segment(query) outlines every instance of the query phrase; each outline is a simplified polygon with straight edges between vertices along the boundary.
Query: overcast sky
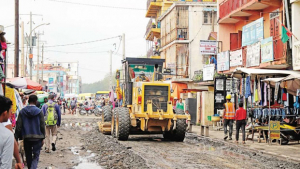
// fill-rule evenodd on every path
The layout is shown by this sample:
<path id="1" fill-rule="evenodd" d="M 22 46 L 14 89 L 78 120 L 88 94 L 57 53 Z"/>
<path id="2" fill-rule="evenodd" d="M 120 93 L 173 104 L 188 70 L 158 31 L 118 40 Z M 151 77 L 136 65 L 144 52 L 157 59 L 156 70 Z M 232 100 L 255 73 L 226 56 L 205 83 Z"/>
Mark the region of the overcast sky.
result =
<path id="1" fill-rule="evenodd" d="M 33 16 L 33 28 L 42 23 L 50 23 L 50 26 L 41 26 L 35 30 L 45 34 L 41 36 L 41 41 L 46 41 L 45 46 L 59 45 L 77 43 L 98 40 L 118 36 L 125 32 L 126 38 L 126 57 L 134 57 L 146 55 L 146 42 L 144 36 L 146 30 L 146 26 L 149 19 L 145 18 L 146 10 L 139 9 L 146 9 L 146 0 L 90 0 L 86 1 L 82 0 L 20 0 L 20 14 L 29 14 L 31 10 L 33 14 L 39 14 L 43 16 Z M 46 58 L 45 63 L 49 62 L 62 61 L 74 62 L 79 61 L 79 75 L 81 75 L 84 83 L 91 83 L 102 79 L 109 71 L 109 50 L 113 50 L 117 52 L 120 42 L 119 38 L 92 43 L 78 45 L 59 47 L 45 47 L 44 59 Z M 14 43 L 14 26 L 6 27 L 14 24 L 14 0 L 0 0 L 1 8 L 1 12 L 0 25 L 5 26 L 6 38 L 8 42 Z M 122 45 L 120 45 L 119 54 L 113 55 L 113 71 L 121 66 Z M 24 20 L 25 30 L 25 34 L 29 34 L 29 15 L 20 15 L 20 23 Z M 13 63 L 13 46 L 9 48 L 9 62 Z M 34 61 L 36 61 L 37 48 L 34 48 Z M 132 9 L 110 8 L 111 7 L 133 8 Z M 116 47 L 112 46 L 116 42 Z M 78 4 L 70 4 L 72 3 L 80 3 Z M 87 5 L 83 4 L 90 4 L 93 6 Z"/>

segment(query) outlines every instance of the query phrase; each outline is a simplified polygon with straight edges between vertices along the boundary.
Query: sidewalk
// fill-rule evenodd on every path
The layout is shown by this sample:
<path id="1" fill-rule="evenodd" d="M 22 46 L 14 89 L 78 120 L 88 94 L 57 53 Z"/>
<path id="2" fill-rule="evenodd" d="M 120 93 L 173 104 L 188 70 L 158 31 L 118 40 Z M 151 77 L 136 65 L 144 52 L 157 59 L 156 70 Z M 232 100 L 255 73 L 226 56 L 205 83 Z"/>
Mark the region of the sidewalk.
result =
<path id="1" fill-rule="evenodd" d="M 245 145 L 241 144 L 241 140 L 242 136 L 240 131 L 239 141 L 239 145 L 238 146 L 249 149 L 253 151 L 259 151 L 267 154 L 276 156 L 280 158 L 286 158 L 291 160 L 300 162 L 300 144 L 297 143 L 299 142 L 291 142 L 290 141 L 288 145 L 280 145 L 276 143 L 274 143 L 270 145 L 267 143 L 258 143 L 257 138 L 258 134 L 255 134 L 254 138 L 254 142 L 251 140 L 246 141 Z M 225 142 L 230 145 L 237 145 L 235 142 L 235 129 L 233 132 L 233 140 L 229 141 L 230 140 L 224 141 L 223 136 L 224 138 L 224 132 L 223 130 L 219 131 L 217 131 L 210 126 L 209 135 L 211 139 L 220 141 Z M 192 132 L 198 134 L 196 135 L 200 135 L 200 126 L 197 126 L 193 125 L 192 128 Z"/>

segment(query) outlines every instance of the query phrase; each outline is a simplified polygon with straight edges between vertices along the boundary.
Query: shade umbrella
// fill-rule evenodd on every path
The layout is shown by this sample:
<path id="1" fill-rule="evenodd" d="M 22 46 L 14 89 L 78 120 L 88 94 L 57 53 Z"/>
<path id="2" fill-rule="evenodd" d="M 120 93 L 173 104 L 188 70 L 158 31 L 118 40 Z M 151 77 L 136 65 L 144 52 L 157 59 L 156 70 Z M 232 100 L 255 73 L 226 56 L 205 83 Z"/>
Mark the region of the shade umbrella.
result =
<path id="1" fill-rule="evenodd" d="M 16 77 L 18 78 L 12 78 L 7 80 L 8 83 L 12 84 L 15 88 L 24 89 L 41 90 L 42 90 L 42 86 L 40 84 L 33 81 L 29 79 L 21 77 Z"/>

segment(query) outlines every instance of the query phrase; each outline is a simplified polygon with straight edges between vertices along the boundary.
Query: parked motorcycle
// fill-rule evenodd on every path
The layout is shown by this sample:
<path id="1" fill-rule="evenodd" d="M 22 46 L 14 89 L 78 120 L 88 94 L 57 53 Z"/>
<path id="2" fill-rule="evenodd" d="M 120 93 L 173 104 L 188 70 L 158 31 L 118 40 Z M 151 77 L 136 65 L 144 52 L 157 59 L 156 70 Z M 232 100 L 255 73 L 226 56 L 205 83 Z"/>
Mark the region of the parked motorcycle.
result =
<path id="1" fill-rule="evenodd" d="M 98 106 L 95 106 L 95 112 L 94 110 L 95 116 L 101 116 L 103 110 L 102 109 L 100 105 L 96 105 Z"/>
<path id="2" fill-rule="evenodd" d="M 80 108 L 79 109 L 79 114 L 82 115 L 91 115 L 95 113 L 95 111 L 94 107 L 89 107 L 85 105 L 81 104 L 79 104 Z"/>
<path id="3" fill-rule="evenodd" d="M 286 123 L 284 123 L 280 125 L 280 130 L 281 130 L 280 132 L 281 144 L 284 145 L 288 144 L 290 140 L 291 141 L 299 141 L 300 139 L 300 126 L 297 126 L 297 124 L 293 124 L 293 125 Z"/>

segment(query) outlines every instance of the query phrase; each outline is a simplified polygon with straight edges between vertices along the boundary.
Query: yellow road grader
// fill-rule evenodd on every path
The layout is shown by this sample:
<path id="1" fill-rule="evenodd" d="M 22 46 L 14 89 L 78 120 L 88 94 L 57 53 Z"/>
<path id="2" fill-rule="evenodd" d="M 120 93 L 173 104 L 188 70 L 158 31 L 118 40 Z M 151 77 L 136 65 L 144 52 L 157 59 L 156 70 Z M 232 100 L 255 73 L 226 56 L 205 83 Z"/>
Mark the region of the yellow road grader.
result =
<path id="1" fill-rule="evenodd" d="M 186 130 L 190 123 L 190 115 L 186 115 L 183 110 L 176 110 L 174 114 L 173 110 L 171 92 L 171 88 L 170 83 L 163 82 L 162 70 L 164 59 L 138 58 L 127 58 L 122 61 L 123 67 L 122 78 L 120 77 L 120 73 L 118 70 L 116 75 L 117 83 L 116 92 L 118 96 L 122 98 L 123 102 L 122 107 L 117 107 L 112 111 L 107 107 L 103 108 L 102 121 L 102 131 L 100 124 L 100 129 L 103 133 L 110 131 L 112 136 L 117 138 L 119 140 L 127 140 L 130 134 L 163 134 L 164 138 L 175 141 L 184 141 Z"/>

